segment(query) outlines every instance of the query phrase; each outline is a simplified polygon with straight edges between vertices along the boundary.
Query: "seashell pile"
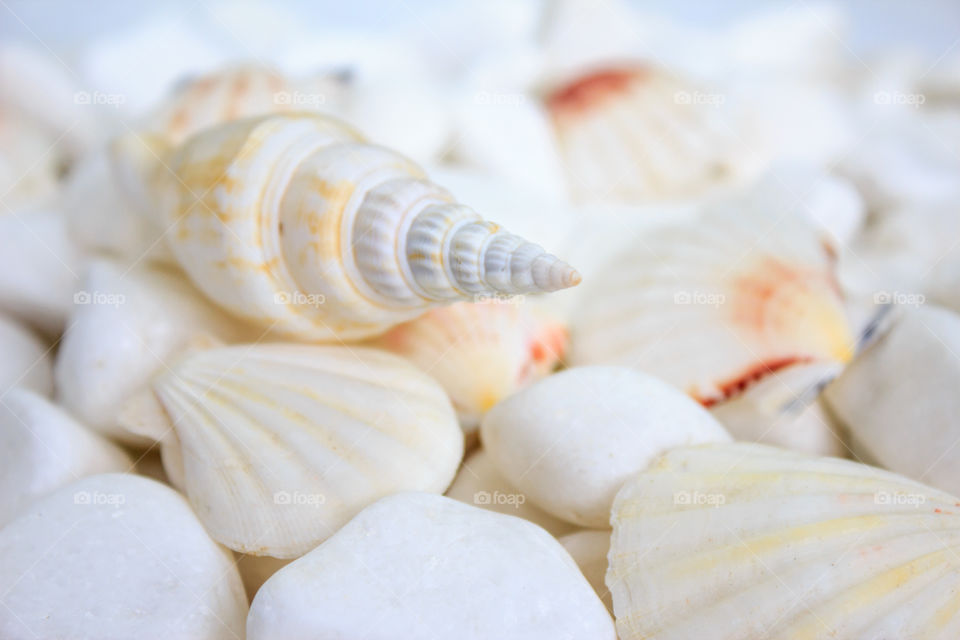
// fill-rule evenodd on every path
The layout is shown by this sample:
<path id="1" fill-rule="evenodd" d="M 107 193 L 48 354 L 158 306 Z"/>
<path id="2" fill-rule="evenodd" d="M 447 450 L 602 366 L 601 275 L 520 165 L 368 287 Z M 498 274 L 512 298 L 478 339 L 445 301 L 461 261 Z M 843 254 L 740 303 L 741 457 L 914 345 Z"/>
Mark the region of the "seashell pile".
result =
<path id="1" fill-rule="evenodd" d="M 500 0 L 405 10 L 373 28 L 338 25 L 344 11 L 279 3 L 219 3 L 178 16 L 176 3 L 104 13 L 95 37 L 84 35 L 90 11 L 58 3 L 57 27 L 21 2 L 0 50 L 0 640 L 264 639 L 820 640 L 954 640 L 960 636 L 960 162 L 960 56 L 936 34 L 960 31 L 956 13 L 932 7 L 905 20 L 892 5 L 850 15 L 840 6 L 778 6 L 712 23 L 728 9 L 697 3 L 659 15 L 626 0 Z M 894 50 L 889 35 L 926 22 L 923 53 Z M 884 35 L 877 53 L 861 47 L 865 29 Z"/>

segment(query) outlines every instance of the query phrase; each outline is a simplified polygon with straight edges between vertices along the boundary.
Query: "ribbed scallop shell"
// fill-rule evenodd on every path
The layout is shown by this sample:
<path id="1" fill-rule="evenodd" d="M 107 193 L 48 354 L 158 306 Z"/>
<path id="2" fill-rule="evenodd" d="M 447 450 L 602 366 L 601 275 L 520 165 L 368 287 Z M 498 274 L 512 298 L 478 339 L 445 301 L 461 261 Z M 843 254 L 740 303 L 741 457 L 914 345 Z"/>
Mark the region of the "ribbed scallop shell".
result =
<path id="1" fill-rule="evenodd" d="M 545 100 L 553 124 L 572 194 L 580 201 L 611 201 L 635 203 L 659 198 L 696 195 L 712 187 L 733 181 L 746 171 L 746 146 L 736 125 L 724 110 L 724 95 L 693 86 L 654 67 L 632 65 L 593 69 L 555 89 Z"/>
<path id="2" fill-rule="evenodd" d="M 606 582 L 612 592 L 619 636 L 622 640 L 711 638 L 716 640 L 786 638 L 822 638 L 860 640 L 870 638 L 951 639 L 960 636 L 960 500 L 894 474 L 849 461 L 809 457 L 759 445 L 738 443 L 674 449 L 626 484 L 617 496 L 611 519 L 613 531 Z"/>
<path id="3" fill-rule="evenodd" d="M 535 311 L 518 300 L 475 303 L 459 303 L 429 311 L 421 317 L 393 328 L 376 341 L 376 345 L 406 358 L 440 382 L 450 397 L 465 431 L 474 431 L 487 410 L 522 387 L 552 371 L 565 354 L 568 337 L 565 325 L 547 314 Z"/>
<path id="4" fill-rule="evenodd" d="M 705 212 L 697 221 L 651 229 L 637 235 L 630 250 L 616 257 L 607 268 L 589 281 L 593 287 L 585 291 L 572 325 L 570 364 L 615 364 L 634 367 L 664 379 L 708 406 L 733 396 L 764 376 L 795 364 L 847 361 L 852 353 L 853 339 L 845 318 L 831 260 L 813 228 L 791 215 L 738 206 L 720 206 Z"/>
<path id="5" fill-rule="evenodd" d="M 454 476 L 462 456 L 463 437 L 448 399 L 439 385 L 399 357 L 372 349 L 284 344 L 265 344 L 218 348 L 189 355 L 155 380 L 153 388 L 180 440 L 187 495 L 211 536 L 227 546 L 243 553 L 287 558 L 299 556 L 325 539 L 365 506 L 385 495 L 406 489 L 442 493 Z"/>
<path id="6" fill-rule="evenodd" d="M 349 127 L 331 118 L 302 114 L 248 119 L 216 127 L 190 139 L 169 161 L 176 178 L 169 181 L 165 210 L 170 229 L 166 236 L 178 261 L 207 296 L 225 308 L 285 334 L 315 340 L 368 338 L 441 304 L 500 293 L 511 295 L 551 291 L 578 284 L 580 276 L 568 265 L 538 247 L 486 221 L 429 180 L 413 162 L 389 150 L 366 143 Z"/>

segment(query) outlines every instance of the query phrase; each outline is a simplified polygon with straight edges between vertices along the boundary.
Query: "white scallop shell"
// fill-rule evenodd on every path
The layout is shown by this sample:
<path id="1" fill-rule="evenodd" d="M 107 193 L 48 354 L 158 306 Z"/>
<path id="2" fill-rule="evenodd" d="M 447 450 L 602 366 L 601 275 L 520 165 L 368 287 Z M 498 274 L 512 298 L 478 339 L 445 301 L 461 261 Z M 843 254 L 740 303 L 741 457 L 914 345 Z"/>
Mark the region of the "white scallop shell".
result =
<path id="1" fill-rule="evenodd" d="M 53 391 L 53 376 L 50 350 L 35 335 L 15 321 L 0 314 L 0 389 L 0 398 L 14 387 L 18 386 L 33 390 L 48 397 Z"/>
<path id="2" fill-rule="evenodd" d="M 169 163 L 176 179 L 168 179 L 164 210 L 169 243 L 179 263 L 208 297 L 232 312 L 301 339 L 321 340 L 369 338 L 436 305 L 500 293 L 510 295 L 553 291 L 578 284 L 579 276 L 571 267 L 537 246 L 506 232 L 456 201 L 425 177 L 421 169 L 395 152 L 363 142 L 355 131 L 334 119 L 303 114 L 248 119 L 216 127 L 192 138 L 175 153 Z"/>
<path id="3" fill-rule="evenodd" d="M 709 406 L 730 397 L 769 373 L 797 364 L 847 361 L 855 344 L 846 321 L 829 254 L 814 231 L 791 211 L 759 210 L 736 200 L 706 209 L 698 221 L 651 229 L 638 236 L 633 247 L 614 259 L 602 273 L 590 281 L 571 325 L 571 364 L 623 364 L 656 375 Z"/>
<path id="4" fill-rule="evenodd" d="M 75 294 L 67 329 L 60 344 L 56 362 L 57 400 L 86 425 L 104 434 L 131 442 L 146 442 L 121 428 L 119 421 L 120 412 L 129 398 L 147 386 L 154 373 L 167 367 L 175 356 L 199 334 L 217 336 L 225 340 L 260 337 L 262 333 L 241 325 L 208 302 L 186 282 L 182 274 L 157 268 L 140 268 L 129 271 L 109 261 L 94 261 L 89 264 L 79 289 Z"/>
<path id="5" fill-rule="evenodd" d="M 69 638 L 79 640 L 121 640 L 129 638 L 189 638 L 199 640 L 234 640 L 242 638 L 247 607 L 240 578 L 228 552 L 211 540 L 183 497 L 160 483 L 130 474 L 103 474 L 87 477 L 63 487 L 29 507 L 17 519 L 0 530 L 0 588 L 4 606 L 0 608 L 0 636 L 9 640 L 33 640 L 37 638 Z"/>
<path id="6" fill-rule="evenodd" d="M 533 503 L 556 517 L 585 527 L 604 528 L 609 524 L 610 507 L 618 490 L 625 480 L 644 468 L 650 460 L 671 447 L 688 444 L 729 441 L 730 437 L 720 424 L 686 395 L 655 378 L 625 367 L 574 367 L 544 379 L 506 399 L 488 412 L 481 425 L 481 439 L 497 469 Z"/>
<path id="7" fill-rule="evenodd" d="M 448 394 L 467 433 L 475 431 L 487 410 L 509 395 L 551 372 L 565 356 L 567 332 L 564 324 L 523 304 L 522 300 L 495 300 L 478 303 L 459 303 L 431 310 L 419 318 L 393 328 L 372 344 L 406 358 L 439 382 Z"/>
<path id="8" fill-rule="evenodd" d="M 170 365 L 154 381 L 153 390 L 180 442 L 186 494 L 214 539 L 239 552 L 283 558 L 298 557 L 327 538 L 361 509 L 381 496 L 401 490 L 444 491 L 452 480 L 463 454 L 463 437 L 450 403 L 438 384 L 399 357 L 374 349 L 286 344 L 259 344 L 199 350 Z"/>
<path id="9" fill-rule="evenodd" d="M 955 459 L 956 447 L 960 446 L 960 426 L 957 421 L 960 404 L 956 391 L 960 382 L 960 315 L 929 305 L 916 308 L 906 307 L 890 329 L 857 357 L 825 391 L 825 397 L 830 407 L 847 429 L 855 453 L 876 464 L 955 494 L 960 494 L 960 468 Z"/>
<path id="10" fill-rule="evenodd" d="M 572 532 L 576 529 L 574 525 L 553 516 L 539 508 L 515 487 L 510 484 L 495 467 L 488 453 L 481 448 L 471 453 L 464 461 L 457 475 L 444 495 L 461 502 L 507 515 L 523 518 L 543 528 L 556 537 Z"/>
<path id="11" fill-rule="evenodd" d="M 777 638 L 831 638 L 857 640 L 868 638 L 955 638 L 960 632 L 957 598 L 960 582 L 957 564 L 960 505 L 958 499 L 897 475 L 849 461 L 804 456 L 761 445 L 739 443 L 675 448 L 624 485 L 617 497 L 611 518 L 613 531 L 606 582 L 612 592 L 619 636 L 622 640 L 709 638 L 719 640 Z"/>
<path id="12" fill-rule="evenodd" d="M 523 520 L 475 508 L 441 496 L 407 492 L 385 497 L 365 509 L 326 542 L 276 573 L 263 585 L 252 604 L 247 627 L 248 640 L 284 638 L 349 638 L 365 640 L 457 638 L 461 640 L 487 640 L 493 638 L 523 638 L 527 640 L 614 639 L 615 633 L 608 613 L 565 550 L 541 528 Z"/>
<path id="13" fill-rule="evenodd" d="M 4 394 L 0 403 L 0 528 L 12 519 L 16 513 L 40 497 L 83 476 L 116 471 L 128 471 L 131 467 L 131 461 L 125 452 L 75 421 L 61 409 L 35 393 L 24 389 L 15 388 Z"/>
<path id="14" fill-rule="evenodd" d="M 612 64 L 605 67 L 595 67 L 557 87 L 546 97 L 546 105 L 553 123 L 571 192 L 577 201 L 606 201 L 636 203 L 662 198 L 695 196 L 724 185 L 735 184 L 751 174 L 750 149 L 738 124 L 724 106 L 725 96 L 672 76 L 664 70 L 653 66 Z"/>

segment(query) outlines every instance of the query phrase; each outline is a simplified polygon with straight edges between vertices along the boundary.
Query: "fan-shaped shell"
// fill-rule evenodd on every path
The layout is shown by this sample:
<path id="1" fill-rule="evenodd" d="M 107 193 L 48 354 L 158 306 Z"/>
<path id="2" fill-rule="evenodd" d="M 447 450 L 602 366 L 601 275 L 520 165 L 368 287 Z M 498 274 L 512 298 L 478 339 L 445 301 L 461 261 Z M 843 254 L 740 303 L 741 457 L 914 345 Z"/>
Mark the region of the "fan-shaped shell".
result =
<path id="1" fill-rule="evenodd" d="M 554 89 L 546 99 L 546 106 L 552 120 L 572 193 L 579 201 L 641 202 L 659 198 L 697 195 L 712 187 L 735 181 L 746 171 L 746 147 L 736 124 L 724 110 L 724 95 L 697 88 L 655 67 L 633 65 L 593 69 Z"/>
<path id="2" fill-rule="evenodd" d="M 565 355 L 567 331 L 563 324 L 547 315 L 530 309 L 521 301 L 494 301 L 479 303 L 460 303 L 432 310 L 417 319 L 393 328 L 376 341 L 376 345 L 406 358 L 440 382 L 450 397 L 466 432 L 473 432 L 488 409 L 527 384 L 549 373 Z"/>
<path id="3" fill-rule="evenodd" d="M 286 558 L 299 556 L 325 539 L 368 504 L 385 495 L 406 489 L 442 493 L 452 480 L 463 454 L 463 437 L 448 399 L 439 385 L 400 357 L 373 349 L 282 344 L 260 344 L 210 349 L 188 355 L 154 380 L 153 388 L 180 442 L 186 493 L 213 538 L 240 552 Z"/>
<path id="4" fill-rule="evenodd" d="M 365 143 L 355 131 L 331 118 L 301 114 L 248 119 L 216 127 L 192 138 L 174 154 L 169 164 L 177 179 L 170 180 L 164 210 L 171 228 L 168 237 L 176 258 L 206 295 L 228 310 L 290 335 L 313 340 L 369 338 L 436 305 L 498 293 L 511 295 L 551 291 L 575 285 L 580 277 L 573 269 L 538 246 L 506 232 L 455 201 L 447 192 L 430 182 L 416 164 L 392 151 Z"/>
<path id="5" fill-rule="evenodd" d="M 675 448 L 623 486 L 616 499 L 611 519 L 613 531 L 606 582 L 612 592 L 619 636 L 622 640 L 712 638 L 718 640 L 776 638 L 902 638 L 949 639 L 960 635 L 960 500 L 900 476 L 850 461 L 805 456 L 759 445 L 738 443 Z"/>
<path id="6" fill-rule="evenodd" d="M 572 320 L 571 364 L 620 364 L 649 372 L 687 392 L 707 406 L 731 397 L 766 375 L 795 364 L 847 361 L 854 346 L 834 277 L 832 260 L 813 229 L 789 213 L 776 215 L 749 207 L 720 205 L 706 212 L 695 222 L 651 229 L 637 237 L 635 245 L 612 261 L 581 298 L 580 313 Z"/>

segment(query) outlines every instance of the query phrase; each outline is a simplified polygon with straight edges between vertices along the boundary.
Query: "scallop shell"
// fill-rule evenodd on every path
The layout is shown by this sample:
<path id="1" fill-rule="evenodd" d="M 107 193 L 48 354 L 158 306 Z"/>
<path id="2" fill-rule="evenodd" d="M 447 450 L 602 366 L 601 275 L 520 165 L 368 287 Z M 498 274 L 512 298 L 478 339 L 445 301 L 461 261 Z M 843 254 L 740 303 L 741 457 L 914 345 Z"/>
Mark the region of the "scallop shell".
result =
<path id="1" fill-rule="evenodd" d="M 624 485 L 617 497 L 611 518 L 613 531 L 606 582 L 612 592 L 619 636 L 622 640 L 709 638 L 720 640 L 775 638 L 831 638 L 857 640 L 868 638 L 955 638 L 960 634 L 958 554 L 960 522 L 960 503 L 956 498 L 894 474 L 849 461 L 804 456 L 760 445 L 738 443 L 676 448 Z"/>
<path id="2" fill-rule="evenodd" d="M 127 471 L 133 465 L 125 452 L 75 421 L 62 410 L 35 393 L 24 389 L 15 388 L 4 394 L 0 403 L 0 503 L 0 529 L 12 519 L 17 512 L 40 497 L 83 476 L 115 471 Z"/>
<path id="3" fill-rule="evenodd" d="M 916 308 L 905 308 L 889 330 L 870 347 L 858 355 L 850 365 L 825 391 L 825 399 L 848 431 L 853 449 L 857 455 L 886 468 L 955 494 L 960 494 L 960 468 L 955 457 L 960 435 L 957 417 L 960 407 L 957 391 L 960 381 L 960 315 L 929 305 Z"/>
<path id="4" fill-rule="evenodd" d="M 554 89 L 546 98 L 546 106 L 553 124 L 572 194 L 579 201 L 609 201 L 635 203 L 661 198 L 695 196 L 716 187 L 743 179 L 749 165 L 747 148 L 736 125 L 724 108 L 724 96 L 695 86 L 656 67 L 629 65 L 593 69 Z"/>
<path id="5" fill-rule="evenodd" d="M 586 527 L 605 528 L 609 521 L 610 507 L 620 486 L 667 448 L 683 445 L 731 440 L 725 429 L 702 408 L 681 392 L 653 377 L 623 367 L 575 367 L 548 377 L 506 399 L 486 414 L 481 427 L 481 439 L 498 471 L 532 503 L 558 518 Z"/>
<path id="6" fill-rule="evenodd" d="M 73 296 L 73 310 L 59 348 L 54 373 L 56 381 L 58 402 L 91 428 L 103 434 L 140 445 L 146 442 L 121 428 L 119 420 L 122 409 L 127 400 L 146 387 L 155 373 L 161 370 L 199 335 L 216 336 L 224 340 L 255 339 L 263 335 L 261 331 L 252 331 L 207 302 L 179 273 L 151 267 L 129 271 L 112 262 L 101 260 L 89 264 L 79 289 Z"/>
<path id="7" fill-rule="evenodd" d="M 179 437 L 186 493 L 213 538 L 239 552 L 283 558 L 297 557 L 323 541 L 371 501 L 401 490 L 444 491 L 452 480 L 463 454 L 463 437 L 448 399 L 438 384 L 398 356 L 372 349 L 291 344 L 258 344 L 200 350 L 187 355 L 157 376 L 152 387 L 169 428 Z M 145 414 L 143 421 L 158 418 Z"/>
<path id="8" fill-rule="evenodd" d="M 789 212 L 777 214 L 738 204 L 720 204 L 705 212 L 697 222 L 654 228 L 639 236 L 630 251 L 619 256 L 592 281 L 594 287 L 584 292 L 578 316 L 572 320 L 571 364 L 614 364 L 630 366 L 658 376 L 709 406 L 729 398 L 771 373 L 798 364 L 846 362 L 855 345 L 844 314 L 830 256 L 813 229 Z"/>
<path id="9" fill-rule="evenodd" d="M 515 487 L 510 484 L 496 468 L 489 454 L 481 448 L 470 454 L 464 461 L 457 475 L 444 495 L 467 504 L 504 514 L 523 518 L 543 528 L 556 537 L 575 531 L 576 526 L 553 516 L 539 508 Z"/>
<path id="10" fill-rule="evenodd" d="M 53 389 L 53 377 L 50 350 L 33 333 L 16 322 L 0 314 L 0 389 L 0 399 L 13 387 L 18 386 L 33 390 L 43 395 L 49 396 Z"/>
<path id="11" fill-rule="evenodd" d="M 306 115 L 278 115 L 221 125 L 192 138 L 173 155 L 169 164 L 177 179 L 169 181 L 164 209 L 170 226 L 168 240 L 179 263 L 207 296 L 228 310 L 286 334 L 309 340 L 356 339 L 374 336 L 439 304 L 497 294 L 526 294 L 564 289 L 580 282 L 576 271 L 538 246 L 506 232 L 455 201 L 442 189 L 430 182 L 415 164 L 392 151 L 363 142 L 357 133 L 332 118 Z"/>
<path id="12" fill-rule="evenodd" d="M 429 311 L 421 317 L 393 328 L 375 341 L 376 345 L 406 358 L 440 382 L 452 401 L 465 431 L 469 433 L 475 431 L 483 415 L 499 401 L 553 370 L 564 356 L 567 342 L 567 329 L 562 323 L 546 315 L 529 309 L 519 300 L 494 300 L 481 303 L 459 303 Z"/>

